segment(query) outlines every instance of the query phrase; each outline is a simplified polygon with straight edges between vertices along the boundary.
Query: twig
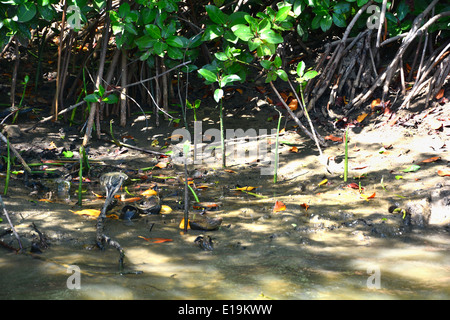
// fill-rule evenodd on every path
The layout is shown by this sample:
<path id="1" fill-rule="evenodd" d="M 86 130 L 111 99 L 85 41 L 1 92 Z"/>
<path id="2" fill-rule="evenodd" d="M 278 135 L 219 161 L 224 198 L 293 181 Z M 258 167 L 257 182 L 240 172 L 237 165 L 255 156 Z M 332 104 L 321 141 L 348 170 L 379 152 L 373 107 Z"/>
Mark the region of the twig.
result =
<path id="1" fill-rule="evenodd" d="M 13 233 L 18 241 L 20 250 L 19 251 L 20 253 L 23 249 L 23 247 L 21 242 L 20 237 L 17 233 L 12 222 L 11 221 L 9 215 L 7 211 L 4 203 L 1 196 L 0 197 L 0 203 L 1 209 L 6 217 Z"/>
<path id="2" fill-rule="evenodd" d="M 15 148 L 10 143 L 9 146 L 11 150 L 14 154 L 19 160 L 22 164 L 24 168 L 27 172 L 31 174 L 31 170 L 27 164 Z M 6 145 L 8 142 L 8 141 L 6 137 L 0 132 L 0 138 Z"/>
<path id="3" fill-rule="evenodd" d="M 270 84 L 273 90 L 287 111 L 291 117 L 299 126 L 304 133 L 313 140 L 315 141 L 314 135 L 302 124 L 298 118 L 284 101 L 277 89 L 275 87 L 272 81 L 271 80 Z M 319 140 L 319 142 L 322 146 L 326 146 L 327 145 L 323 142 Z"/>

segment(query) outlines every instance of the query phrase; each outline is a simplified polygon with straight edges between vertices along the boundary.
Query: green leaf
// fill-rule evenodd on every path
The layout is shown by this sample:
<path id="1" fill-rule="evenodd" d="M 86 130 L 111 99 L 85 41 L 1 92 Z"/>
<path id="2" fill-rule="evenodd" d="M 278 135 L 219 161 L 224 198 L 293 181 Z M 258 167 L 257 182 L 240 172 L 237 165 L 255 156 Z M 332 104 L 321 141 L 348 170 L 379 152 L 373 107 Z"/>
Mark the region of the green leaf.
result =
<path id="1" fill-rule="evenodd" d="M 214 98 L 216 102 L 219 102 L 222 98 L 224 96 L 224 92 L 223 90 L 219 88 L 220 89 L 216 89 L 214 93 Z"/>
<path id="2" fill-rule="evenodd" d="M 207 26 L 203 35 L 202 38 L 205 41 L 209 41 L 214 39 L 223 35 L 224 31 L 223 27 L 216 25 L 209 25 L 211 26 Z"/>
<path id="3" fill-rule="evenodd" d="M 167 49 L 167 53 L 170 58 L 175 60 L 179 60 L 183 59 L 183 52 L 178 48 L 169 46 Z"/>
<path id="4" fill-rule="evenodd" d="M 254 38 L 254 39 L 248 41 L 248 46 L 250 51 L 253 51 L 262 45 L 262 40 L 258 38 Z"/>
<path id="5" fill-rule="evenodd" d="M 183 37 L 177 36 L 171 36 L 166 39 L 166 43 L 172 47 L 179 48 L 183 48 L 184 46 L 184 42 L 182 38 Z"/>
<path id="6" fill-rule="evenodd" d="M 27 22 L 31 20 L 35 16 L 37 11 L 36 6 L 35 4 L 25 2 L 20 5 L 18 9 L 17 14 L 18 22 Z"/>
<path id="7" fill-rule="evenodd" d="M 161 31 L 159 27 L 155 25 L 151 24 L 152 25 L 146 25 L 145 28 L 147 32 L 147 33 L 151 38 L 156 39 L 161 39 Z"/>
<path id="8" fill-rule="evenodd" d="M 162 40 L 158 40 L 154 43 L 153 48 L 153 53 L 161 57 L 164 57 L 165 52 L 168 48 L 168 45 L 164 42 L 160 41 Z"/>
<path id="9" fill-rule="evenodd" d="M 344 15 L 335 13 L 333 13 L 332 18 L 334 24 L 339 27 L 343 28 L 347 26 L 347 24 Z"/>
<path id="10" fill-rule="evenodd" d="M 98 102 L 99 98 L 98 94 L 94 93 L 89 95 L 88 94 L 85 98 L 84 96 L 84 101 L 91 103 L 95 103 Z"/>
<path id="11" fill-rule="evenodd" d="M 261 57 L 275 54 L 276 50 L 276 48 L 274 44 L 268 43 L 264 43 L 257 48 L 257 54 L 260 58 Z"/>
<path id="12" fill-rule="evenodd" d="M 282 64 L 282 60 L 280 56 L 277 55 L 274 59 L 273 64 L 274 62 L 274 66 L 277 68 L 280 68 Z"/>
<path id="13" fill-rule="evenodd" d="M 220 25 L 224 25 L 226 21 L 227 17 L 227 15 L 222 12 L 218 7 L 211 5 L 206 5 L 205 9 L 210 19 L 215 23 Z"/>
<path id="14" fill-rule="evenodd" d="M 100 97 L 104 97 L 103 96 L 105 92 L 105 88 L 101 85 L 99 85 L 98 93 Z"/>
<path id="15" fill-rule="evenodd" d="M 290 12 L 291 8 L 291 6 L 284 6 L 277 12 L 275 17 L 275 21 L 284 21 L 288 16 Z"/>
<path id="16" fill-rule="evenodd" d="M 309 70 L 311 71 L 306 72 L 302 78 L 303 78 L 303 80 L 307 81 L 317 76 L 318 74 L 318 72 L 314 70 Z"/>
<path id="17" fill-rule="evenodd" d="M 199 70 L 198 69 L 198 73 L 209 82 L 216 82 L 217 80 L 217 76 L 211 71 L 203 68 Z"/>
<path id="18" fill-rule="evenodd" d="M 130 33 L 134 35 L 138 35 L 138 33 L 135 27 L 132 23 L 128 23 L 126 24 L 125 25 L 125 30 Z"/>
<path id="19" fill-rule="evenodd" d="M 63 151 L 62 153 L 65 158 L 72 158 L 74 155 L 72 151 Z"/>
<path id="20" fill-rule="evenodd" d="M 54 17 L 55 11 L 52 6 L 48 5 L 50 6 L 44 5 L 46 6 L 40 5 L 38 5 L 38 11 L 41 17 L 47 21 L 51 22 Z"/>
<path id="21" fill-rule="evenodd" d="M 357 0 L 357 5 L 360 7 L 364 6 L 369 0 Z"/>
<path id="22" fill-rule="evenodd" d="M 223 77 L 220 81 L 219 86 L 222 88 L 231 83 L 235 81 L 240 81 L 241 79 L 238 75 L 234 74 L 230 75 L 227 75 Z"/>
<path id="23" fill-rule="evenodd" d="M 275 31 L 271 29 L 267 29 L 260 33 L 260 38 L 265 41 L 266 41 L 271 44 L 278 44 L 283 42 L 283 37 L 275 32 Z"/>
<path id="24" fill-rule="evenodd" d="M 320 20 L 320 26 L 323 32 L 325 32 L 331 28 L 333 21 L 331 16 L 327 14 Z"/>
<path id="25" fill-rule="evenodd" d="M 401 171 L 406 172 L 414 172 L 419 170 L 420 168 L 420 166 L 418 165 L 412 165 L 408 168 Z"/>
<path id="26" fill-rule="evenodd" d="M 404 0 L 403 1 L 402 0 L 398 6 L 397 11 L 397 18 L 401 21 L 406 17 L 409 12 L 409 7 L 405 2 Z"/>
<path id="27" fill-rule="evenodd" d="M 216 60 L 217 58 L 220 61 L 224 61 L 228 60 L 228 55 L 227 57 L 226 53 L 222 52 L 217 52 L 219 53 L 215 53 Z"/>
<path id="28" fill-rule="evenodd" d="M 123 2 L 120 6 L 118 10 L 118 13 L 121 18 L 125 18 L 130 12 L 130 6 L 127 2 Z"/>
<path id="29" fill-rule="evenodd" d="M 350 3 L 346 2 L 340 2 L 334 6 L 334 13 L 338 14 L 338 15 L 349 12 L 351 8 L 351 7 Z"/>
<path id="30" fill-rule="evenodd" d="M 261 60 L 260 63 L 263 68 L 268 70 L 272 66 L 272 62 L 269 60 Z"/>
<path id="31" fill-rule="evenodd" d="M 142 19 L 143 24 L 146 25 L 153 22 L 156 17 L 158 11 L 157 10 L 153 8 L 153 9 L 148 8 L 144 8 L 140 10 L 140 15 Z"/>
<path id="32" fill-rule="evenodd" d="M 152 48 L 157 41 L 157 40 L 148 35 L 145 35 L 135 40 L 136 45 L 142 50 L 145 49 Z"/>
<path id="33" fill-rule="evenodd" d="M 247 26 L 242 24 L 238 24 L 232 27 L 232 29 L 233 33 L 240 39 L 244 41 L 248 41 L 254 37 L 254 35 L 250 28 L 250 27 Z"/>
<path id="34" fill-rule="evenodd" d="M 299 77 L 303 77 L 304 71 L 306 66 L 304 62 L 302 61 L 300 61 L 297 67 L 297 74 Z"/>
<path id="35" fill-rule="evenodd" d="M 114 104 L 118 102 L 119 101 L 118 97 L 114 94 L 111 94 L 101 100 L 107 104 Z"/>
<path id="36" fill-rule="evenodd" d="M 283 81 L 287 81 L 288 80 L 288 76 L 286 72 L 284 70 L 280 69 L 276 70 L 275 72 Z"/>

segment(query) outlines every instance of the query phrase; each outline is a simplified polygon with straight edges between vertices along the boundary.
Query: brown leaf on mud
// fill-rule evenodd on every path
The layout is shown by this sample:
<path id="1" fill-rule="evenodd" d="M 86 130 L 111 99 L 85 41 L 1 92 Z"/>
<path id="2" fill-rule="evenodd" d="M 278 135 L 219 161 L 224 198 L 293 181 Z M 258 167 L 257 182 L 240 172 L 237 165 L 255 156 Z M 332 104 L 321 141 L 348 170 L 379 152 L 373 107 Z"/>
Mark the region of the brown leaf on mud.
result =
<path id="1" fill-rule="evenodd" d="M 255 89 L 262 94 L 265 94 L 266 93 L 266 89 L 264 87 L 260 86 L 256 86 Z"/>
<path id="2" fill-rule="evenodd" d="M 128 198 L 121 201 L 121 202 L 126 203 L 136 202 L 142 199 L 141 197 L 131 197 L 133 198 Z"/>
<path id="3" fill-rule="evenodd" d="M 343 142 L 343 138 L 341 137 L 336 137 L 332 135 L 329 135 L 323 138 L 326 140 L 330 140 L 334 142 Z"/>
<path id="4" fill-rule="evenodd" d="M 289 103 L 289 105 L 288 105 L 291 110 L 293 111 L 297 110 L 298 106 L 298 100 L 296 99 L 292 99 Z"/>
<path id="5" fill-rule="evenodd" d="M 376 107 L 380 105 L 381 101 L 382 100 L 378 98 L 374 100 L 371 102 L 371 109 L 375 109 Z"/>
<path id="6" fill-rule="evenodd" d="M 438 156 L 434 156 L 436 157 L 433 157 L 426 159 L 420 162 L 425 163 L 429 163 L 437 161 L 441 159 L 442 158 Z"/>
<path id="7" fill-rule="evenodd" d="M 446 169 L 442 170 L 438 170 L 437 172 L 439 176 L 450 176 L 450 169 Z"/>
<path id="8" fill-rule="evenodd" d="M 305 208 L 305 211 L 307 211 L 309 207 L 309 205 L 305 203 L 302 203 L 300 206 Z"/>
<path id="9" fill-rule="evenodd" d="M 443 127 L 443 123 L 440 121 L 436 119 L 435 119 L 430 122 L 430 128 L 434 130 L 438 130 L 442 128 Z"/>
<path id="10" fill-rule="evenodd" d="M 89 217 L 97 218 L 100 214 L 100 210 L 94 209 L 85 209 L 77 211 L 68 210 L 78 215 L 91 216 Z"/>
<path id="11" fill-rule="evenodd" d="M 360 194 L 361 198 L 366 199 L 364 200 L 369 201 L 369 199 L 374 198 L 376 194 L 376 192 L 373 193 L 373 194 L 369 196 L 365 194 L 360 193 L 362 194 Z"/>
<path id="12" fill-rule="evenodd" d="M 357 122 L 361 123 L 368 115 L 368 113 L 364 113 L 360 115 L 357 117 Z"/>
<path id="13" fill-rule="evenodd" d="M 353 189 L 359 189 L 359 185 L 355 183 L 351 183 L 346 186 Z M 363 189 L 365 188 L 360 188 Z"/>
<path id="14" fill-rule="evenodd" d="M 274 206 L 273 211 L 274 213 L 286 210 L 286 207 L 284 203 L 280 201 L 276 201 L 275 205 Z"/>
<path id="15" fill-rule="evenodd" d="M 444 90 L 442 87 L 437 94 L 435 98 L 437 100 L 441 99 L 444 95 Z"/>
<path id="16" fill-rule="evenodd" d="M 166 162 L 159 162 L 154 166 L 159 168 L 162 169 L 163 169 L 167 167 L 168 163 Z"/>
<path id="17" fill-rule="evenodd" d="M 237 191 L 251 191 L 257 188 L 255 187 L 250 186 L 246 186 L 244 187 L 240 187 L 233 189 L 230 190 Z"/>
<path id="18" fill-rule="evenodd" d="M 172 242 L 173 240 L 174 239 L 162 238 L 147 238 L 142 236 L 138 236 L 138 237 L 143 239 L 149 242 L 156 243 Z"/>

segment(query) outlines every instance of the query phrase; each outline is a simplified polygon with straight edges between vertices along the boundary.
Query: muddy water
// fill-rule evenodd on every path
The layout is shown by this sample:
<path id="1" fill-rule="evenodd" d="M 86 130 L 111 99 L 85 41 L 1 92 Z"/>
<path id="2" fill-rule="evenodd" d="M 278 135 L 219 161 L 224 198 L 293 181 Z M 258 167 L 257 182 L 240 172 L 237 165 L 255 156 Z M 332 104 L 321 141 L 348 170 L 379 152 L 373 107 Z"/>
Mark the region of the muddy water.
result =
<path id="1" fill-rule="evenodd" d="M 265 240 L 259 235 L 271 226 L 242 224 L 226 231 L 218 231 L 213 237 L 216 249 L 212 252 L 201 251 L 192 244 L 197 233 L 192 232 L 184 236 L 174 236 L 174 242 L 159 244 L 148 244 L 137 241 L 126 241 L 126 271 L 144 271 L 140 274 L 117 275 L 117 253 L 110 249 L 104 252 L 84 250 L 76 246 L 71 247 L 54 246 L 43 255 L 46 259 L 36 259 L 26 256 L 1 253 L 1 298 L 6 299 L 269 299 L 446 299 L 450 298 L 449 279 L 449 243 L 448 234 L 441 232 L 419 232 L 400 239 L 362 239 L 348 231 L 333 232 L 318 232 L 313 235 L 300 236 L 287 234 L 273 237 L 269 229 Z M 67 282 L 71 273 L 67 265 L 76 265 L 81 269 L 80 289 L 68 289 Z M 123 236 L 136 237 L 124 228 Z M 236 242 L 226 243 L 230 235 Z M 229 234 L 234 231 L 239 233 L 239 237 Z M 155 232 L 154 236 L 168 234 Z M 257 231 L 259 236 L 253 238 Z"/>
<path id="2" fill-rule="evenodd" d="M 339 174 L 326 174 L 318 163 L 317 155 L 307 151 L 312 149 L 297 141 L 305 149 L 293 154 L 286 145 L 279 150 L 282 155 L 278 183 L 274 186 L 271 176 L 261 176 L 261 165 L 237 161 L 229 166 L 235 173 L 208 167 L 206 177 L 195 183 L 209 187 L 197 192 L 200 200 L 222 202 L 220 209 L 206 213 L 212 217 L 220 217 L 224 220 L 219 230 L 207 232 L 214 244 L 214 251 L 203 251 L 193 241 L 206 232 L 190 230 L 184 235 L 178 227 L 184 212 L 179 206 L 183 188 L 175 182 L 158 181 L 162 202 L 174 209 L 172 213 L 143 217 L 130 223 L 109 219 L 106 224 L 106 233 L 121 244 L 125 250 L 125 275 L 118 275 L 118 253 L 110 247 L 101 252 L 92 245 L 95 235 L 95 219 L 75 215 L 69 210 L 79 210 L 72 202 L 49 203 L 30 202 L 24 194 L 23 186 L 16 183 L 17 190 L 4 199 L 16 227 L 23 237 L 25 246 L 29 245 L 34 233 L 30 228 L 32 221 L 49 237 L 50 247 L 37 255 L 18 255 L 0 248 L 0 298 L 5 299 L 450 299 L 450 240 L 448 228 L 405 227 L 401 215 L 389 214 L 388 207 L 393 203 L 405 200 L 416 190 L 429 188 L 446 181 L 434 173 L 446 162 L 424 165 L 420 171 L 408 175 L 400 171 L 414 159 L 424 159 L 432 154 L 398 146 L 390 135 L 395 147 L 391 153 L 379 154 L 380 143 L 352 144 L 350 182 L 361 183 L 367 196 L 375 192 L 375 197 L 366 200 L 360 197 L 358 190 L 345 187 Z M 263 198 L 233 190 L 237 186 L 257 186 L 253 192 Z M 158 175 L 175 176 L 182 174 L 180 167 L 154 173 Z M 70 265 L 80 269 L 79 289 L 69 289 L 76 282 Z M 326 150 L 329 156 L 340 156 L 343 152 L 341 144 Z M 286 210 L 275 213 L 273 209 L 276 199 L 286 204 Z M 149 242 L 139 237 L 165 238 L 173 241 L 161 243 Z M 361 174 L 361 164 L 370 164 L 364 171 L 369 175 L 362 180 L 352 179 Z M 143 158 L 143 164 L 130 167 L 148 167 L 148 158 Z M 92 203 L 84 207 L 100 208 L 101 204 Z M 404 174 L 403 180 L 394 179 L 394 174 Z M 12 242 L 13 236 L 4 236 L 3 241 Z M 325 177 L 329 181 L 319 187 Z M 191 215 L 199 213 L 191 208 Z M 380 181 L 383 176 L 384 180 L 383 189 Z"/>

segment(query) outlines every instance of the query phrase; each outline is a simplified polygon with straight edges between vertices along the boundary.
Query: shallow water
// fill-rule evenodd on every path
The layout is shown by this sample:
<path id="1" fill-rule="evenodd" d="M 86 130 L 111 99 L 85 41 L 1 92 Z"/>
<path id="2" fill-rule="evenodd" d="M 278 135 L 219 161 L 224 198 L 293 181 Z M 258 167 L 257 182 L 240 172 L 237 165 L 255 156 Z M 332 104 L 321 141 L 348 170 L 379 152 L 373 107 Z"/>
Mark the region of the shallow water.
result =
<path id="1" fill-rule="evenodd" d="M 103 252 L 96 250 L 90 251 L 74 245 L 68 251 L 66 246 L 53 246 L 37 258 L 29 256 L 2 252 L 0 259 L 0 298 L 5 299 L 263 299 L 450 299 L 450 245 L 448 233 L 441 230 L 426 231 L 420 230 L 396 239 L 388 238 L 351 239 L 351 230 L 321 231 L 306 236 L 297 231 L 265 238 L 254 237 L 254 228 L 244 225 L 211 233 L 216 248 L 211 252 L 202 251 L 193 244 L 193 240 L 200 232 L 191 231 L 186 235 L 180 235 L 177 230 L 171 242 L 158 244 L 144 243 L 139 239 L 124 241 L 126 253 L 125 271 L 142 271 L 142 274 L 118 275 L 117 270 L 117 252 L 109 247 Z M 120 221 L 113 221 L 122 232 L 119 240 L 136 236 L 119 225 Z M 81 271 L 79 282 L 73 281 L 70 265 L 77 265 Z M 168 233 L 160 230 L 153 233 L 154 238 Z M 70 284 L 80 284 L 80 289 L 69 289 Z M 169 222 L 165 229 L 177 227 Z M 144 223 L 136 221 L 134 227 Z M 239 230 L 239 238 L 233 234 Z"/>

